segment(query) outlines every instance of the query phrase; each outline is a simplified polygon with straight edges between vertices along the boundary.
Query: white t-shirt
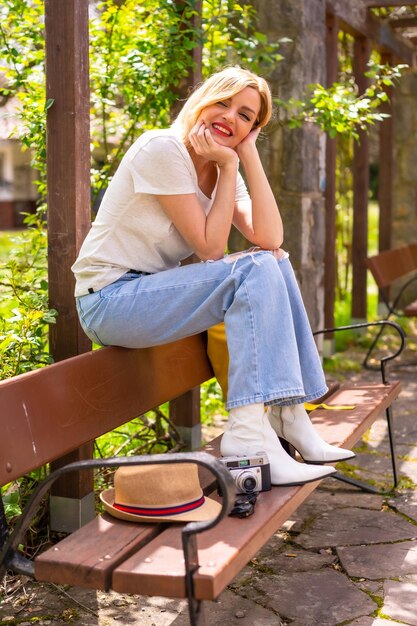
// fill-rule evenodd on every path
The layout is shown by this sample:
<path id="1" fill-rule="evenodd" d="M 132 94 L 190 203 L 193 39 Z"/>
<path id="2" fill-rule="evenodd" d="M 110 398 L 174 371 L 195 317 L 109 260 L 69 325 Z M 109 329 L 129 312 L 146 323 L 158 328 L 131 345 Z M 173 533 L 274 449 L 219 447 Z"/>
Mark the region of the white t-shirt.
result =
<path id="1" fill-rule="evenodd" d="M 96 291 L 115 281 L 130 269 L 153 273 L 179 266 L 180 261 L 190 256 L 193 252 L 163 210 L 155 195 L 196 194 L 207 216 L 211 208 L 216 189 L 209 199 L 199 188 L 197 176 L 191 157 L 182 141 L 172 129 L 147 131 L 133 143 L 122 160 L 103 198 L 96 218 L 82 246 L 78 257 L 72 268 L 76 278 L 75 296 L 87 295 L 89 289 Z M 239 201 L 250 199 L 242 177 L 238 172 L 235 199 Z"/>

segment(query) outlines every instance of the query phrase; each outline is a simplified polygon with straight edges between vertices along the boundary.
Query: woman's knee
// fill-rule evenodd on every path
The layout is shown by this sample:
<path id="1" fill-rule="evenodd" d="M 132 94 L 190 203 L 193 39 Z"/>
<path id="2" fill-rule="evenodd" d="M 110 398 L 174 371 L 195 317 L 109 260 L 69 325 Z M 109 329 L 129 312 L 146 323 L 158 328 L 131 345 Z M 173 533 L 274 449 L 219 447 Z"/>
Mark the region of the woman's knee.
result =
<path id="1" fill-rule="evenodd" d="M 242 264 L 238 263 L 235 268 L 241 271 L 245 276 L 245 283 L 252 285 L 256 292 L 264 293 L 267 291 L 276 291 L 285 287 L 276 259 L 270 251 L 260 251 L 252 254 L 251 258 L 247 256 L 242 260 Z"/>
<path id="2" fill-rule="evenodd" d="M 277 261 L 282 261 L 289 258 L 289 256 L 288 252 L 287 252 L 281 248 L 278 248 L 271 251 L 274 257 Z"/>
<path id="3" fill-rule="evenodd" d="M 266 273 L 270 273 L 273 275 L 277 275 L 277 260 L 275 256 L 272 251 L 262 251 L 262 253 L 258 253 L 260 257 L 255 257 L 255 264 L 259 263 L 260 270 Z"/>

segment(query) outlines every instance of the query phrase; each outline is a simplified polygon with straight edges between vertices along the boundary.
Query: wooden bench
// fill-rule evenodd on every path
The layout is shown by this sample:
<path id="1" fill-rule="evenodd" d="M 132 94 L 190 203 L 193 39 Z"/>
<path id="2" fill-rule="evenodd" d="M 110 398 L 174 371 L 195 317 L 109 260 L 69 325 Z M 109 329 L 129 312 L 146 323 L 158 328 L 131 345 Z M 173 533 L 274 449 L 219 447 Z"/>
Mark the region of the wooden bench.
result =
<path id="1" fill-rule="evenodd" d="M 386 320 L 393 315 L 411 317 L 417 317 L 417 299 L 411 302 L 406 300 L 404 295 L 409 286 L 417 280 L 417 243 L 413 243 L 402 247 L 382 252 L 367 259 L 367 266 L 375 280 L 380 292 L 383 301 L 387 308 Z M 365 367 L 367 367 L 372 354 L 379 340 L 382 333 L 382 329 L 380 329 L 373 342 L 365 358 L 364 363 Z M 392 286 L 399 285 L 395 296 L 391 297 Z"/>
<path id="2" fill-rule="evenodd" d="M 297 487 L 275 487 L 259 496 L 254 516 L 242 519 L 227 516 L 234 499 L 234 485 L 227 470 L 215 458 L 219 453 L 220 436 L 205 447 L 205 452 L 197 452 L 79 461 L 50 474 L 38 487 L 13 532 L 8 531 L 2 506 L 0 512 L 0 574 L 8 570 L 32 576 L 37 580 L 119 592 L 180 598 L 189 597 L 190 624 L 202 624 L 204 620 L 203 600 L 214 600 L 255 554 L 320 483 L 316 482 Z M 181 394 L 213 376 L 206 352 L 204 334 L 167 345 L 143 350 L 133 350 L 111 347 L 85 354 L 0 382 L 1 431 L 0 444 L 0 485 L 4 485 L 90 441 L 154 407 Z M 21 555 L 17 550 L 42 497 L 55 479 L 70 471 L 137 463 L 185 461 L 198 463 L 201 467 L 200 480 L 206 494 L 218 499 L 217 485 L 222 493 L 223 508 L 218 518 L 211 523 L 171 524 L 144 524 L 121 521 L 106 514 L 101 515 L 30 561 Z M 403 345 L 382 364 L 383 382 L 374 384 L 353 384 L 347 381 L 327 396 L 326 404 L 355 404 L 353 411 L 317 409 L 311 417 L 324 438 L 334 444 L 352 447 L 382 411 L 386 411 L 390 432 L 392 425 L 391 405 L 400 392 L 400 382 L 386 382 L 385 363 L 401 351 Z M 396 482 L 395 455 L 392 447 L 394 478 Z M 402 330 L 391 322 L 401 335 L 404 342 Z"/>

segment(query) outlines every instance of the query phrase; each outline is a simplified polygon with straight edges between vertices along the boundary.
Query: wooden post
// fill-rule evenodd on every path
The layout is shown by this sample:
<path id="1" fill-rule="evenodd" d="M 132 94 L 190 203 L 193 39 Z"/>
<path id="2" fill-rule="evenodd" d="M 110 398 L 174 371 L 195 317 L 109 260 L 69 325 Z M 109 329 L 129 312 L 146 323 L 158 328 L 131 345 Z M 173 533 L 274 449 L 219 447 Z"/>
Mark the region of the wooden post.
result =
<path id="1" fill-rule="evenodd" d="M 379 215 L 379 252 L 392 249 L 393 203 L 393 162 L 394 140 L 394 125 L 392 99 L 394 96 L 394 91 L 392 87 L 385 87 L 386 91 L 390 100 L 381 104 L 381 112 L 388 114 L 390 116 L 380 123 L 379 128 L 378 193 Z M 379 312 L 385 316 L 387 309 L 380 292 L 379 294 Z M 381 63 L 387 64 L 392 63 L 392 55 L 388 54 L 381 55 Z M 389 286 L 385 290 L 386 297 L 389 297 Z"/>
<path id="2" fill-rule="evenodd" d="M 337 280 L 336 271 L 337 266 L 336 261 L 336 168 L 337 146 L 335 138 L 330 138 L 328 134 L 326 138 L 325 193 L 325 226 L 326 230 L 325 241 L 325 269 L 324 273 L 325 287 L 324 319 L 326 328 L 334 328 L 334 313 L 336 284 Z M 331 86 L 338 79 L 338 39 L 339 23 L 337 17 L 329 13 L 326 17 L 326 78 L 327 86 Z M 334 353 L 334 345 L 333 332 L 325 336 L 323 348 L 326 356 Z"/>
<path id="3" fill-rule="evenodd" d="M 74 279 L 70 268 L 91 223 L 90 200 L 89 75 L 88 0 L 45 0 L 46 66 L 47 98 L 54 101 L 48 111 L 47 126 L 48 237 L 48 263 L 50 306 L 58 310 L 57 324 L 50 327 L 50 350 L 56 361 L 90 350 L 91 344 L 80 328 L 75 308 L 74 291 Z M 53 530 L 72 531 L 94 515 L 93 474 L 82 473 L 64 478 L 55 485 L 51 499 L 51 526 Z M 53 463 L 55 468 L 74 460 L 89 458 L 92 454 L 92 443 Z"/>
<path id="4" fill-rule="evenodd" d="M 171 108 L 171 118 L 175 119 L 182 107 L 184 100 L 188 97 L 190 90 L 202 80 L 202 45 L 199 41 L 190 54 L 193 65 L 193 69 L 189 72 L 187 76 L 182 79 L 176 89 L 178 96 L 177 100 L 173 104 Z M 194 13 L 190 21 L 182 16 L 181 28 L 185 30 L 191 28 L 196 32 L 201 31 L 202 25 L 202 0 L 194 0 Z M 189 3 L 184 0 L 175 0 L 175 4 L 180 17 L 184 11 L 189 9 Z"/>
<path id="5" fill-rule="evenodd" d="M 393 179 L 393 125 L 394 127 L 392 99 L 394 92 L 392 87 L 385 87 L 390 100 L 381 105 L 381 112 L 390 116 L 380 123 L 379 130 L 379 164 L 378 187 L 379 217 L 379 252 L 392 249 L 392 221 L 393 199 L 392 193 Z M 392 62 L 392 55 L 382 55 L 381 59 L 381 63 L 388 64 Z"/>
<path id="6" fill-rule="evenodd" d="M 355 142 L 354 149 L 353 172 L 353 212 L 352 255 L 352 307 L 351 314 L 353 319 L 363 320 L 367 318 L 367 270 L 366 266 L 367 248 L 368 222 L 369 163 L 369 143 L 366 131 L 359 130 L 359 141 Z M 357 37 L 354 44 L 354 75 L 360 93 L 364 92 L 368 83 L 365 73 L 371 50 L 370 40 L 364 37 Z"/>
<path id="7" fill-rule="evenodd" d="M 195 0 L 195 6 L 194 27 L 200 32 L 201 38 L 196 47 L 194 47 L 192 53 L 194 65 L 193 76 L 193 84 L 195 85 L 199 84 L 202 80 L 202 57 L 203 53 L 202 36 L 202 0 Z"/>
<path id="8" fill-rule="evenodd" d="M 170 413 L 170 417 L 175 424 L 180 434 L 188 449 L 195 449 L 200 447 L 201 443 L 200 397 L 200 387 L 198 386 L 190 391 L 170 402 L 169 409 Z M 178 89 L 178 99 L 172 108 L 172 116 L 175 117 L 181 108 L 182 104 L 181 100 L 185 99 L 189 94 L 190 89 L 200 82 L 202 77 L 202 45 L 198 44 L 192 51 L 192 58 L 194 65 L 193 70 L 189 72 L 187 79 L 182 81 Z M 192 27 L 196 29 L 201 28 L 202 0 L 195 1 L 195 13 L 192 19 Z M 179 11 L 183 11 L 185 5 L 184 0 L 176 0 L 176 4 Z M 187 262 L 194 262 L 193 257 Z M 187 26 L 186 21 L 183 26 Z"/>

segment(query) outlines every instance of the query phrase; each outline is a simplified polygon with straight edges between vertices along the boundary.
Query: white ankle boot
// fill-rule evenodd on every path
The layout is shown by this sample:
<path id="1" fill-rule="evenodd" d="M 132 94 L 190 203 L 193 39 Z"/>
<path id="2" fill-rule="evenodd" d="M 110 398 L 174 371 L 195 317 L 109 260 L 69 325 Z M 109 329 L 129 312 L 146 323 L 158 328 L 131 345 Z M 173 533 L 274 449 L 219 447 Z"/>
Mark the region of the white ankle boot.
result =
<path id="1" fill-rule="evenodd" d="M 352 451 L 328 444 L 319 435 L 314 428 L 307 413 L 302 403 L 289 406 L 272 406 L 268 408 L 267 413 L 272 427 L 278 436 L 288 441 L 299 453 L 305 462 L 311 464 L 333 463 L 353 458 L 355 455 Z"/>
<path id="2" fill-rule="evenodd" d="M 271 473 L 271 484 L 285 486 L 299 485 L 324 478 L 333 474 L 336 470 L 332 467 L 306 465 L 305 463 L 299 463 L 286 453 L 271 425 L 262 403 L 230 409 L 228 423 L 222 437 L 220 449 L 222 456 L 251 455 L 261 451 L 266 451 L 270 463 Z"/>

